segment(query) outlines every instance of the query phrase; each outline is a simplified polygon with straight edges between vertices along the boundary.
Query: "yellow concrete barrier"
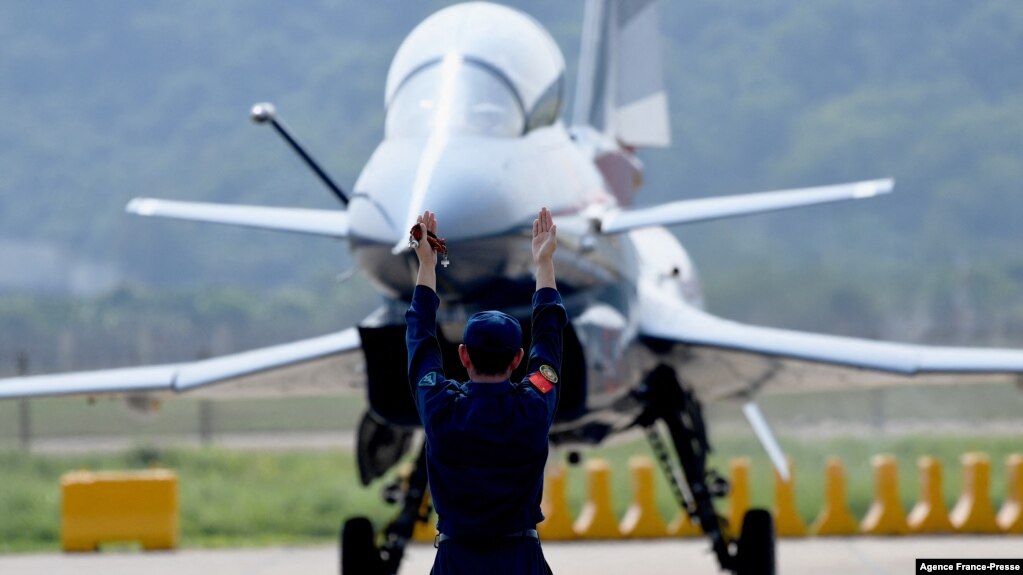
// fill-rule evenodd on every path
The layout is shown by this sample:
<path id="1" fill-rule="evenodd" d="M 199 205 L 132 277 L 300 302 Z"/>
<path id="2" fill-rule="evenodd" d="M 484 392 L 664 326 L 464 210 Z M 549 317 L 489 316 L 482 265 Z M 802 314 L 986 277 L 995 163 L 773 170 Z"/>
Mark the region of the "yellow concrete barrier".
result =
<path id="1" fill-rule="evenodd" d="M 619 525 L 619 530 L 624 538 L 654 538 L 667 536 L 667 528 L 656 507 L 654 492 L 654 463 L 648 456 L 636 456 L 629 459 L 630 472 L 632 477 L 633 497 L 632 501 Z"/>
<path id="2" fill-rule="evenodd" d="M 942 480 L 942 472 L 940 462 L 933 457 L 925 456 L 919 459 L 917 464 L 920 478 L 920 498 L 911 511 L 907 519 L 909 533 L 920 534 L 949 533 L 955 530 L 948 516 L 948 512 L 943 499 Z"/>
<path id="3" fill-rule="evenodd" d="M 591 539 L 615 539 L 620 537 L 617 520 L 614 515 L 612 506 L 610 482 L 610 469 L 608 463 L 601 459 L 590 459 L 585 466 L 588 482 L 588 497 L 580 515 L 572 527 L 578 538 Z"/>
<path id="4" fill-rule="evenodd" d="M 701 527 L 694 522 L 686 509 L 679 509 L 676 513 L 675 517 L 670 521 L 667 527 L 667 536 L 672 537 L 686 538 L 693 537 L 698 537 L 704 535 Z"/>
<path id="5" fill-rule="evenodd" d="M 875 480 L 875 495 L 873 503 L 862 521 L 860 526 L 863 533 L 873 535 L 895 535 L 904 534 L 908 532 L 904 509 L 899 499 L 898 491 L 897 466 L 895 458 L 890 455 L 877 455 L 872 458 L 871 462 L 874 470 Z"/>
<path id="6" fill-rule="evenodd" d="M 1001 530 L 1011 534 L 1023 534 L 1023 454 L 1010 454 L 1005 460 L 1006 479 L 1005 488 L 1005 500 L 999 511 L 996 519 Z"/>
<path id="7" fill-rule="evenodd" d="M 177 547 L 179 535 L 179 508 L 178 477 L 170 470 L 147 470 L 131 472 L 94 472 L 78 471 L 64 474 L 61 479 L 61 544 L 64 551 L 96 551 L 101 544 L 117 542 L 139 542 L 144 550 L 172 549 Z"/>
<path id="8" fill-rule="evenodd" d="M 846 497 L 846 491 L 845 470 L 839 458 L 828 458 L 826 469 L 824 506 L 821 512 L 811 526 L 810 531 L 813 535 L 825 536 L 840 535 L 851 535 L 858 532 L 858 523 L 849 508 Z"/>
<path id="9" fill-rule="evenodd" d="M 431 519 L 426 522 L 416 522 L 413 529 L 412 540 L 419 543 L 434 543 L 436 536 L 439 533 L 436 528 L 436 519 L 435 515 L 431 515 Z"/>
<path id="10" fill-rule="evenodd" d="M 545 519 L 536 527 L 542 539 L 548 541 L 574 539 L 573 523 L 565 492 L 567 476 L 565 468 L 559 464 L 554 464 L 545 479 L 543 500 L 541 506 Z"/>
<path id="11" fill-rule="evenodd" d="M 950 519 L 957 532 L 964 533 L 987 534 L 1000 532 L 995 516 L 989 493 L 990 475 L 990 461 L 987 455 L 982 453 L 968 453 L 961 456 L 960 460 L 962 471 L 962 490 L 961 495 L 950 515 Z"/>
<path id="12" fill-rule="evenodd" d="M 874 477 L 874 499 L 866 515 L 858 522 L 848 506 L 846 472 L 840 460 L 832 457 L 827 461 L 823 507 L 808 530 L 796 506 L 795 470 L 792 460 L 788 460 L 792 477 L 783 482 L 775 471 L 775 503 L 773 511 L 777 535 L 781 537 L 800 537 L 809 534 L 821 536 L 929 534 L 956 532 L 969 533 L 1023 533 L 1023 453 L 1006 457 L 1006 500 L 996 515 L 990 497 L 990 461 L 982 452 L 962 455 L 963 479 L 962 494 L 951 513 L 947 512 L 942 493 L 942 471 L 940 462 L 930 457 L 921 457 L 917 462 L 920 480 L 920 496 L 907 517 L 899 496 L 897 462 L 892 455 L 876 455 L 871 460 Z M 589 496 L 579 516 L 573 521 L 566 497 L 566 471 L 556 465 L 546 478 L 542 508 L 546 519 L 537 527 L 544 540 L 679 537 L 694 537 L 702 535 L 701 527 L 693 522 L 685 510 L 680 510 L 667 526 L 657 511 L 654 492 L 654 463 L 649 457 L 635 457 L 629 460 L 634 495 L 631 504 L 621 522 L 616 519 L 611 498 L 611 471 L 606 460 L 592 459 L 585 465 Z M 750 458 L 742 457 L 730 461 L 730 496 L 727 527 L 734 537 L 741 532 L 743 517 L 750 504 Z M 434 530 L 417 525 L 417 540 L 432 540 Z"/>
<path id="13" fill-rule="evenodd" d="M 738 537 L 740 533 L 744 516 L 750 505 L 750 486 L 749 475 L 751 463 L 749 457 L 738 457 L 730 460 L 730 483 L 728 523 L 730 532 L 733 537 Z"/>
<path id="14" fill-rule="evenodd" d="M 795 469 L 791 456 L 788 459 L 789 477 L 788 481 L 783 480 L 775 468 L 774 470 L 775 486 L 775 507 L 773 512 L 777 536 L 782 537 L 804 537 L 807 533 L 807 529 L 796 508 L 794 484 L 795 480 Z"/>
<path id="15" fill-rule="evenodd" d="M 686 510 L 679 510 L 674 519 L 667 525 L 667 535 L 671 537 L 697 537 L 704 534 L 700 526 L 693 522 Z"/>
<path id="16" fill-rule="evenodd" d="M 425 543 L 433 543 L 438 533 L 436 526 L 436 513 L 431 509 L 427 521 L 417 521 L 414 525 L 412 536 L 413 541 Z M 421 514 L 431 507 L 432 499 L 428 490 L 424 497 L 420 510 Z"/>

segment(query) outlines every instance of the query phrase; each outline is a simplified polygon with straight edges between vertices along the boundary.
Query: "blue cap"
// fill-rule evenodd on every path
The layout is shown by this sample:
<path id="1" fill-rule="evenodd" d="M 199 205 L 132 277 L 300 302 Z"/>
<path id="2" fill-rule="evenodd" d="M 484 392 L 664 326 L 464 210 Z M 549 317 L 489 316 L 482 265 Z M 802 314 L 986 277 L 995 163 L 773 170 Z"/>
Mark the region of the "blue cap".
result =
<path id="1" fill-rule="evenodd" d="M 516 319 L 500 311 L 485 311 L 473 314 L 468 320 L 463 335 L 463 341 L 466 346 L 475 350 L 495 352 L 509 352 L 513 353 L 519 350 L 522 344 L 522 333 L 520 324 Z"/>

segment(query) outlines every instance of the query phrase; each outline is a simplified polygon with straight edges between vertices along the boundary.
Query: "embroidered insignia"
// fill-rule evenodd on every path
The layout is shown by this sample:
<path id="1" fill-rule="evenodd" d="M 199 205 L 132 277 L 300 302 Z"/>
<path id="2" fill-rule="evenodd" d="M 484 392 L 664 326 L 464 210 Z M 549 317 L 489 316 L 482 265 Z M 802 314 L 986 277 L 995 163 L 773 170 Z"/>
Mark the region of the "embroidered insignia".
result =
<path id="1" fill-rule="evenodd" d="M 540 393 L 545 394 L 549 392 L 553 389 L 553 386 L 549 379 L 540 372 L 535 372 L 529 376 L 528 380 Z"/>
<path id="2" fill-rule="evenodd" d="M 420 379 L 418 383 L 418 387 L 432 387 L 436 385 L 436 372 L 429 372 Z"/>
<path id="3" fill-rule="evenodd" d="M 539 373 L 551 383 L 558 384 L 559 379 L 557 374 L 551 366 L 547 365 L 541 365 L 539 369 Z"/>

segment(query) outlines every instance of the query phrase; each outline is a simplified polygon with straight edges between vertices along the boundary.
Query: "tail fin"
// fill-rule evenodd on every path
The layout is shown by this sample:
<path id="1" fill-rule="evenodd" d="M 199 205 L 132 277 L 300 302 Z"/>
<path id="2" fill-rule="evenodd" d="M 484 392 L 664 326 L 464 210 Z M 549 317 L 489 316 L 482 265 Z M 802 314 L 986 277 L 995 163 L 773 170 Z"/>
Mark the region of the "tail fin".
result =
<path id="1" fill-rule="evenodd" d="M 665 147 L 670 145 L 670 127 L 667 98 L 663 80 L 663 70 L 659 50 L 660 34 L 655 0 L 588 0 L 586 5 L 573 120 L 574 125 L 589 125 L 629 147 Z"/>

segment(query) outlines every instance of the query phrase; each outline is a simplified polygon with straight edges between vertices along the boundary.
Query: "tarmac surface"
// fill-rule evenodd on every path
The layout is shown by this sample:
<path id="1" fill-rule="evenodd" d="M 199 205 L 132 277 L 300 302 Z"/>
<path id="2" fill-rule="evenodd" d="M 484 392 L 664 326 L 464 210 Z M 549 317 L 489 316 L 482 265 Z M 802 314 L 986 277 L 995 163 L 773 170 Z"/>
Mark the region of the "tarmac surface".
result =
<path id="1" fill-rule="evenodd" d="M 336 546 L 305 548 L 280 548 L 233 550 L 189 550 L 157 553 L 125 552 L 90 554 L 0 555 L 0 573 L 7 575 L 123 575 L 143 573 L 154 575 L 212 574 L 221 575 L 334 574 L 340 569 Z M 1023 558 L 1023 536 L 972 537 L 966 536 L 914 537 L 875 538 L 869 537 L 841 538 L 787 539 L 779 542 L 778 572 L 783 575 L 851 574 L 913 574 L 916 558 Z M 544 544 L 545 553 L 555 575 L 635 574 L 640 575 L 710 575 L 720 573 L 706 543 L 702 538 L 671 541 L 575 542 Z M 399 575 L 429 574 L 435 550 L 429 545 L 415 545 L 409 549 Z"/>

